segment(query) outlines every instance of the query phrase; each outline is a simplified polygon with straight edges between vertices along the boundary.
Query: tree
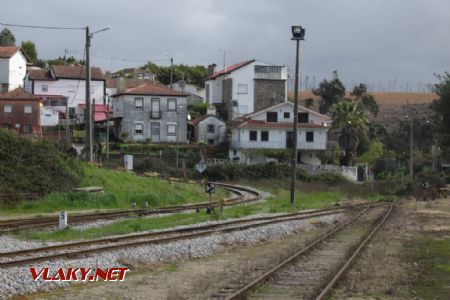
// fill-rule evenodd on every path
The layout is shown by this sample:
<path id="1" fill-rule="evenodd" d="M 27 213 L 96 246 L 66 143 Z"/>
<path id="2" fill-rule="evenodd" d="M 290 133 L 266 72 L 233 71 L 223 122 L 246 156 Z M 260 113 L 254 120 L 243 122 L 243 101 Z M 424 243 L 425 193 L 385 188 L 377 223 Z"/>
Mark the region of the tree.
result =
<path id="1" fill-rule="evenodd" d="M 435 75 L 439 81 L 438 83 L 434 85 L 434 91 L 440 98 L 434 101 L 431 107 L 438 115 L 440 117 L 438 121 L 438 130 L 440 134 L 438 139 L 444 151 L 448 153 L 450 149 L 450 90 L 450 73 L 446 72 L 445 71 L 444 75 Z"/>
<path id="2" fill-rule="evenodd" d="M 27 41 L 23 41 L 21 45 L 22 49 L 24 50 L 27 55 L 27 56 L 31 63 L 36 64 L 38 60 L 38 57 L 35 44 L 31 41 L 29 40 Z"/>
<path id="3" fill-rule="evenodd" d="M 356 152 L 360 142 L 360 134 L 366 134 L 368 130 L 369 121 L 363 108 L 356 102 L 345 100 L 339 100 L 332 108 L 333 128 L 341 128 L 341 134 L 339 138 L 340 147 L 345 150 L 345 156 L 342 162 L 345 165 L 353 165 L 353 157 Z"/>
<path id="4" fill-rule="evenodd" d="M 16 39 L 15 38 L 11 31 L 7 28 L 6 28 L 2 30 L 0 34 L 0 46 L 15 46 Z"/>
<path id="5" fill-rule="evenodd" d="M 369 94 L 367 90 L 367 86 L 365 84 L 361 83 L 357 86 L 356 85 L 350 95 L 354 97 L 354 101 L 359 102 L 360 102 L 362 106 L 372 114 L 372 115 L 377 116 L 379 109 L 378 104 L 377 104 L 373 95 Z"/>
<path id="6" fill-rule="evenodd" d="M 85 61 L 81 59 L 79 60 L 78 60 L 72 56 L 68 57 L 67 56 L 65 60 L 64 57 L 59 57 L 56 59 L 50 59 L 46 61 L 48 65 L 65 65 L 63 64 L 72 65 L 78 64 L 81 65 L 85 65 Z"/>
<path id="7" fill-rule="evenodd" d="M 200 87 L 204 87 L 204 80 L 207 76 L 208 71 L 206 67 L 197 65 L 195 66 L 191 66 L 180 64 L 172 67 L 173 78 L 173 82 L 177 82 L 180 80 L 184 79 L 187 83 L 196 85 Z M 150 62 L 145 65 L 139 68 L 141 69 L 148 70 L 155 74 L 160 82 L 164 84 L 169 84 L 170 80 L 171 66 L 159 66 L 151 62 Z"/>
<path id="8" fill-rule="evenodd" d="M 320 113 L 324 114 L 329 112 L 330 108 L 340 100 L 344 99 L 345 95 L 345 88 L 341 81 L 339 80 L 337 71 L 333 71 L 333 78 L 330 82 L 325 79 L 320 83 L 318 88 L 313 90 L 313 94 L 321 97 L 319 108 Z"/>

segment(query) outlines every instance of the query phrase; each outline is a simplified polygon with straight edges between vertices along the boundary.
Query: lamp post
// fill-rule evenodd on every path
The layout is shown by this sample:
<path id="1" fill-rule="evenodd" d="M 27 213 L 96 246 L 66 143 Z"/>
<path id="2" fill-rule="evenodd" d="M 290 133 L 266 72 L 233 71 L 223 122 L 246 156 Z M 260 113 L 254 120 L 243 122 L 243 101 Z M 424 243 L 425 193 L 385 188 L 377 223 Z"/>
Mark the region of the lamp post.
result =
<path id="1" fill-rule="evenodd" d="M 182 112 L 183 106 L 181 105 L 179 106 L 178 106 L 176 111 L 177 115 L 176 135 L 176 167 L 178 170 L 179 166 L 179 135 L 180 119 L 180 115 Z"/>
<path id="2" fill-rule="evenodd" d="M 86 33 L 86 46 L 85 44 L 86 50 L 86 95 L 85 104 L 86 108 L 85 117 L 86 127 L 85 148 L 87 152 L 86 160 L 89 162 L 93 162 L 93 134 L 91 101 L 90 96 L 91 98 L 91 93 L 90 89 L 91 81 L 90 56 L 90 52 L 89 52 L 91 44 L 91 39 L 93 38 L 94 34 L 111 29 L 111 27 L 109 26 L 91 33 L 90 33 L 88 25 L 85 29 Z"/>
<path id="3" fill-rule="evenodd" d="M 291 180 L 290 203 L 291 207 L 294 207 L 295 197 L 296 173 L 297 161 L 297 156 L 298 124 L 298 94 L 299 72 L 299 54 L 300 40 L 304 40 L 305 33 L 305 29 L 300 26 L 292 26 L 292 37 L 291 39 L 296 41 L 296 63 L 295 72 L 294 95 L 294 111 L 293 134 L 293 143 L 291 159 Z"/>
<path id="4" fill-rule="evenodd" d="M 410 177 L 413 178 L 413 119 L 411 118 L 407 115 L 405 118 L 410 121 L 410 143 L 409 148 L 410 156 L 409 169 Z"/>

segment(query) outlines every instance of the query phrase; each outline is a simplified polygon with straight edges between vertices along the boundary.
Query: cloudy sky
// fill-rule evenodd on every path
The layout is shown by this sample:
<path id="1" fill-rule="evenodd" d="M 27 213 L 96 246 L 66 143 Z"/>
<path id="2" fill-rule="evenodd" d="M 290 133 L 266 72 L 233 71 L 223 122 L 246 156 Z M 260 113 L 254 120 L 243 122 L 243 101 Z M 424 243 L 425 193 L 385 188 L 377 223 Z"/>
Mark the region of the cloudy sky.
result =
<path id="1" fill-rule="evenodd" d="M 301 45 L 301 72 L 303 78 L 308 77 L 309 86 L 331 76 L 332 70 L 337 70 L 342 81 L 349 86 L 358 82 L 366 82 L 376 90 L 418 91 L 424 84 L 436 82 L 434 74 L 450 70 L 450 39 L 448 35 L 450 24 L 450 1 L 444 0 L 240 0 L 217 1 L 213 0 L 88 0 L 69 1 L 63 0 L 13 0 L 3 0 L 0 15 L 0 23 L 52 26 L 90 27 L 92 31 L 111 26 L 111 30 L 99 33 L 93 38 L 91 51 L 93 64 L 100 66 L 105 70 L 116 70 L 124 67 L 141 65 L 150 60 L 162 65 L 168 65 L 166 54 L 173 57 L 175 63 L 208 65 L 214 61 L 218 66 L 223 66 L 223 50 L 226 50 L 226 65 L 253 58 L 276 64 L 284 64 L 294 71 L 295 51 L 295 42 L 291 41 L 290 25 L 300 25 L 306 28 L 306 39 Z M 39 57 L 46 59 L 64 55 L 64 49 L 69 49 L 69 54 L 78 57 L 82 57 L 85 37 L 83 30 L 48 30 L 10 27 L 18 42 L 29 39 L 36 43 Z"/>

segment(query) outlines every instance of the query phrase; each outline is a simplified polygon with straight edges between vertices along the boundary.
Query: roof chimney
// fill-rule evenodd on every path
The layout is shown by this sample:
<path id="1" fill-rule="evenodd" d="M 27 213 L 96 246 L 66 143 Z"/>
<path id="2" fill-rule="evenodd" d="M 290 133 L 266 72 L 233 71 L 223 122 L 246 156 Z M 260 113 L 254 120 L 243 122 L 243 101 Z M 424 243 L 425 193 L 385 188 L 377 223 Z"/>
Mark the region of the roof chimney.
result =
<path id="1" fill-rule="evenodd" d="M 214 64 L 208 65 L 208 76 L 211 76 L 215 74 L 215 69 L 217 65 L 213 63 Z"/>

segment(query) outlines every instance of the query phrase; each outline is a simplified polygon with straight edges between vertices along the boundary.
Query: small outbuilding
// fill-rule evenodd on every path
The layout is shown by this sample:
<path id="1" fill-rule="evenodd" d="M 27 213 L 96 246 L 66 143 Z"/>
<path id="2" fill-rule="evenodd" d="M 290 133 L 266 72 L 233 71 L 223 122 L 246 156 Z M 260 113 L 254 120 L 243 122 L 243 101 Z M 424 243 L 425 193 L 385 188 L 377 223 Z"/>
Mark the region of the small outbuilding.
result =
<path id="1" fill-rule="evenodd" d="M 226 141 L 226 123 L 214 115 L 208 114 L 195 119 L 190 122 L 193 128 L 193 136 L 191 136 L 191 140 L 195 141 L 197 143 L 202 142 L 206 144 L 213 145 L 218 145 Z"/>

